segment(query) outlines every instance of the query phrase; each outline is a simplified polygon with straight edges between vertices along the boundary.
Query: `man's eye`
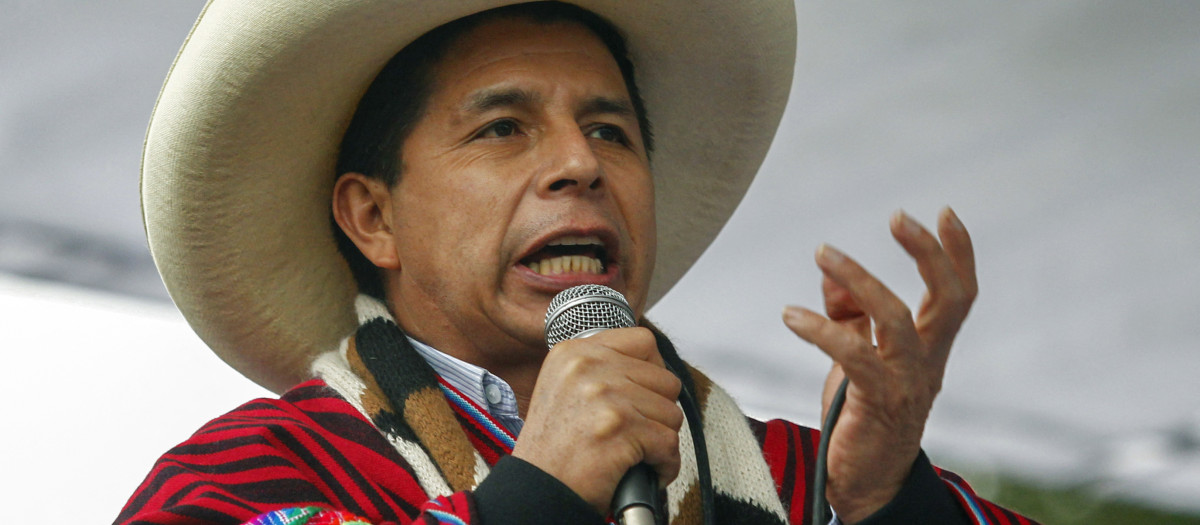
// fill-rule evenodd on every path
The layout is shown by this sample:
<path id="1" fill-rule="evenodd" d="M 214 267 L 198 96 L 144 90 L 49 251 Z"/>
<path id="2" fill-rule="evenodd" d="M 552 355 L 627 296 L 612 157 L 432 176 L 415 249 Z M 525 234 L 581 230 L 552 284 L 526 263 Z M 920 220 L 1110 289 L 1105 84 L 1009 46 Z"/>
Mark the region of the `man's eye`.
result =
<path id="1" fill-rule="evenodd" d="M 517 129 L 516 123 L 509 120 L 501 120 L 491 124 L 482 130 L 478 136 L 482 138 L 501 137 L 507 137 L 516 133 L 518 128 Z"/>
<path id="2" fill-rule="evenodd" d="M 603 126 L 593 129 L 589 134 L 589 136 L 605 141 L 621 143 L 623 144 L 627 142 L 624 132 L 619 128 L 612 126 Z"/>

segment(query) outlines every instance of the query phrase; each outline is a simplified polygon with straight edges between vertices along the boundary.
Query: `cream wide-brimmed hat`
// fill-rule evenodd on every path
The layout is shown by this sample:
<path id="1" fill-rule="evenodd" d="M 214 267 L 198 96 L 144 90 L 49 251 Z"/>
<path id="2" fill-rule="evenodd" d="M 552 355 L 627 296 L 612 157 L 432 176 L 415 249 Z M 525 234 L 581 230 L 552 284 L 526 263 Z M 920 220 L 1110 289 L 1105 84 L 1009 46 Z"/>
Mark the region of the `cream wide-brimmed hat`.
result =
<path id="1" fill-rule="evenodd" d="M 500 0 L 210 0 L 193 27 L 165 81 L 146 135 L 141 182 L 143 213 L 150 249 L 171 297 L 198 335 L 227 363 L 256 382 L 278 393 L 307 378 L 312 357 L 335 347 L 355 327 L 355 282 L 336 248 L 328 220 L 338 146 L 360 98 L 385 63 L 404 46 L 436 26 L 473 13 L 516 2 Z M 657 143 L 652 165 L 656 186 L 658 230 L 657 265 L 647 301 L 651 306 L 677 282 L 717 235 L 743 196 L 768 150 L 790 91 L 795 52 L 795 15 L 792 0 L 571 0 L 608 19 L 624 33 Z"/>

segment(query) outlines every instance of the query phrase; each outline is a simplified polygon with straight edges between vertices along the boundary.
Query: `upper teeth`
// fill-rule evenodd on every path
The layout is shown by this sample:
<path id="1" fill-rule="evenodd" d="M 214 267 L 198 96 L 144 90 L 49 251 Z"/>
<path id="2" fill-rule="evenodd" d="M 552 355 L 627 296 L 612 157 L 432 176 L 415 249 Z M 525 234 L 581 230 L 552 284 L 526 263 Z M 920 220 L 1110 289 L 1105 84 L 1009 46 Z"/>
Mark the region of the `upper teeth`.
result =
<path id="1" fill-rule="evenodd" d="M 578 272 L 600 275 L 604 271 L 603 264 L 599 259 L 575 255 L 570 255 L 550 258 L 540 261 L 528 263 L 528 267 L 534 272 L 543 275 L 553 275 Z"/>
<path id="2" fill-rule="evenodd" d="M 603 247 L 604 243 L 596 236 L 567 236 L 565 237 L 559 238 L 548 243 L 548 246 L 569 245 L 595 245 Z"/>
<path id="3" fill-rule="evenodd" d="M 543 259 L 539 261 L 529 262 L 528 267 L 536 273 L 544 275 L 553 275 L 565 273 L 583 272 L 593 274 L 602 274 L 604 270 L 604 262 L 597 258 L 585 255 L 561 255 Z M 604 246 L 603 242 L 598 236 L 590 235 L 588 236 L 564 236 L 549 242 L 546 246 L 595 246 L 602 250 Z"/>

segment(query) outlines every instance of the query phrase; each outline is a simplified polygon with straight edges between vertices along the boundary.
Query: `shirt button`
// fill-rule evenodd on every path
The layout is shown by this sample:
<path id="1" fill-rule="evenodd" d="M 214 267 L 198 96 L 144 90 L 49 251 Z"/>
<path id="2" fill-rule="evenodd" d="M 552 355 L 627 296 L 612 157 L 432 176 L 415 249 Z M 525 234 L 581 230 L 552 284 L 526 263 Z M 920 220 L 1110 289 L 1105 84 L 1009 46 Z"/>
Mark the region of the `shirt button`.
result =
<path id="1" fill-rule="evenodd" d="M 500 389 L 497 385 L 493 384 L 485 385 L 485 395 L 489 403 L 493 404 L 497 404 L 501 401 L 502 397 Z"/>

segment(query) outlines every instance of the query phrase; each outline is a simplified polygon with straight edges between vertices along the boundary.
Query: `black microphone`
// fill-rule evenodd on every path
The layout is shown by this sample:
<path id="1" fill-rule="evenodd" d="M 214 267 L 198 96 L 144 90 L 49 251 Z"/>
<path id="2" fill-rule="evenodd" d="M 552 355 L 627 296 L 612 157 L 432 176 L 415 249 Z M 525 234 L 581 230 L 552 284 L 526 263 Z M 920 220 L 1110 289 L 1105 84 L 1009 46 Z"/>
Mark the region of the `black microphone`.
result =
<path id="1" fill-rule="evenodd" d="M 545 323 L 545 335 L 548 348 L 564 340 L 588 337 L 606 329 L 632 327 L 637 325 L 632 310 L 622 294 L 606 286 L 587 284 L 569 288 L 557 294 L 548 307 Z M 613 498 L 611 511 L 623 525 L 655 525 L 659 508 L 657 482 L 657 477 L 654 469 L 645 463 L 639 463 L 628 470 L 619 482 Z"/>

